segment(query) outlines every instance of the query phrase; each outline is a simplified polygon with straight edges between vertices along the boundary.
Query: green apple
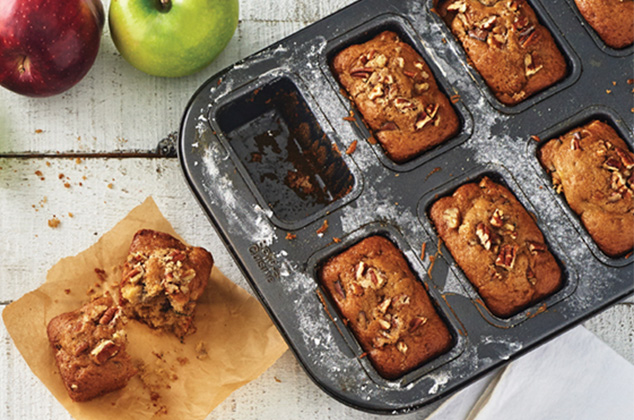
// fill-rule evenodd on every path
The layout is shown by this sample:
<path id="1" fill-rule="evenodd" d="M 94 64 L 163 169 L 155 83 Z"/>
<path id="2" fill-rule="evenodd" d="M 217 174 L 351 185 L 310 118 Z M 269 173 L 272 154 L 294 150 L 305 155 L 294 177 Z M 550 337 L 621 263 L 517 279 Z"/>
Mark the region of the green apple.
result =
<path id="1" fill-rule="evenodd" d="M 136 68 L 151 75 L 167 77 L 180 77 L 194 73 L 206 67 L 226 46 L 235 32 L 238 20 L 239 0 L 112 0 L 109 9 L 109 21 L 110 31 L 114 42 L 121 55 Z"/>

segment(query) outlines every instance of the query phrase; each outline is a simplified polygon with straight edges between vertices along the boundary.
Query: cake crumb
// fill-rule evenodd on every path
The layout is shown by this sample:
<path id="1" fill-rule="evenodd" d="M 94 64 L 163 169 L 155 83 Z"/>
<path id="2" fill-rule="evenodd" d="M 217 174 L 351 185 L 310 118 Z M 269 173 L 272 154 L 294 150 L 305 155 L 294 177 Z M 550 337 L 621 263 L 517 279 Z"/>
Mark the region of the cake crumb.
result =
<path id="1" fill-rule="evenodd" d="M 186 357 L 177 357 L 177 360 L 180 365 L 183 366 L 189 363 L 189 359 Z"/>
<path id="2" fill-rule="evenodd" d="M 612 91 L 610 89 L 606 89 L 606 93 L 609 94 L 611 94 Z"/>
<path id="3" fill-rule="evenodd" d="M 426 246 L 426 242 L 425 241 L 422 245 L 421 249 L 421 253 L 420 257 L 422 261 L 423 260 L 425 259 Z"/>
<path id="4" fill-rule="evenodd" d="M 281 383 L 282 381 L 276 377 L 274 375 L 274 379 L 277 383 Z"/>
<path id="5" fill-rule="evenodd" d="M 35 133 L 39 134 L 43 132 L 43 130 L 41 129 L 35 129 Z"/>
<path id="6" fill-rule="evenodd" d="M 356 150 L 357 144 L 358 143 L 357 140 L 354 140 L 347 149 L 346 152 L 346 154 L 351 155 Z"/>
<path id="7" fill-rule="evenodd" d="M 296 237 L 296 235 L 289 232 L 288 232 L 285 237 L 285 239 L 290 241 L 291 240 L 295 239 Z"/>
<path id="8" fill-rule="evenodd" d="M 337 237 L 334 237 L 332 238 L 334 243 L 341 243 L 342 240 L 341 239 Z"/>
<path id="9" fill-rule="evenodd" d="M 107 186 L 107 188 L 112 189 L 113 189 L 113 185 L 112 183 L 108 183 Z"/>
<path id="10" fill-rule="evenodd" d="M 57 228 L 60 224 L 61 223 L 59 219 L 55 216 L 52 217 L 54 218 L 49 219 L 48 222 L 48 226 L 52 228 Z"/>
<path id="11" fill-rule="evenodd" d="M 65 290 L 64 288 L 64 293 L 68 295 L 69 294 L 71 293 L 71 289 L 70 288 L 66 288 Z"/>
<path id="12" fill-rule="evenodd" d="M 68 212 L 68 216 L 71 218 L 75 217 L 73 216 L 75 215 L 71 212 Z"/>
<path id="13" fill-rule="evenodd" d="M 541 140 L 540 137 L 539 137 L 536 135 L 531 135 L 530 138 L 535 141 L 538 142 L 542 141 Z"/>
<path id="14" fill-rule="evenodd" d="M 64 186 L 65 188 L 69 188 L 71 187 L 70 183 L 66 182 L 65 181 Z"/>
<path id="15" fill-rule="evenodd" d="M 195 350 L 197 354 L 196 358 L 199 360 L 204 360 L 208 358 L 209 357 L 207 349 L 205 343 L 201 340 L 196 346 Z"/>
<path id="16" fill-rule="evenodd" d="M 319 229 L 316 230 L 316 233 L 320 235 L 324 233 L 328 228 L 328 221 L 326 220 L 325 219 L 322 225 Z"/>

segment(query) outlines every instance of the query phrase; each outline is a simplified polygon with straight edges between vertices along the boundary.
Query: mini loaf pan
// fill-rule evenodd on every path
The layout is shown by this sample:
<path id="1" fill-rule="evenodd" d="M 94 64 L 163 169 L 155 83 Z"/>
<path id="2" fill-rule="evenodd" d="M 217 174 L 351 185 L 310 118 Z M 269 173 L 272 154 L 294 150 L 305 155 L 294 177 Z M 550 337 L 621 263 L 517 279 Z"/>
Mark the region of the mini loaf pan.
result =
<path id="1" fill-rule="evenodd" d="M 537 161 L 538 148 L 549 139 L 594 118 L 610 122 L 633 149 L 631 80 L 631 48 L 614 52 L 598 42 L 569 0 L 529 1 L 542 23 L 550 30 L 569 64 L 568 75 L 560 82 L 511 108 L 496 101 L 477 71 L 470 67 L 463 49 L 434 10 L 434 1 L 403 1 L 361 0 L 311 25 L 211 77 L 193 96 L 183 116 L 178 145 L 179 158 L 188 184 L 242 272 L 308 375 L 328 394 L 357 409 L 378 413 L 431 412 L 443 398 L 634 292 L 632 257 L 610 258 L 600 252 L 565 201 L 553 191 L 550 178 Z M 429 206 L 464 183 L 476 181 L 485 175 L 505 185 L 532 214 L 563 271 L 564 283 L 560 291 L 505 320 L 492 315 L 439 239 L 428 217 Z M 399 248 L 451 331 L 454 346 L 446 353 L 393 381 L 382 378 L 364 356 L 358 343 L 318 281 L 316 272 L 324 261 L 369 236 L 378 234 L 387 237 Z M 372 134 L 330 70 L 331 59 L 346 46 L 364 42 L 386 29 L 394 31 L 424 58 L 445 95 L 460 99 L 453 105 L 461 123 L 457 136 L 402 165 L 390 161 L 380 146 L 368 141 Z"/>

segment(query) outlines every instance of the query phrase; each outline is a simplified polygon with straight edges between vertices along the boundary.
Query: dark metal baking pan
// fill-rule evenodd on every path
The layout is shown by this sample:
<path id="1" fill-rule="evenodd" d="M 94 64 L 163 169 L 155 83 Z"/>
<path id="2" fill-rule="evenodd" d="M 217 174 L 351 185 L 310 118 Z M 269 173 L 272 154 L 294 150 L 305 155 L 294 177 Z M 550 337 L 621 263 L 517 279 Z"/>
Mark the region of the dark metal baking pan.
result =
<path id="1" fill-rule="evenodd" d="M 431 11 L 432 1 L 403 1 L 361 0 L 218 73 L 201 86 L 191 99 L 183 117 L 178 146 L 180 162 L 189 185 L 256 294 L 307 373 L 326 393 L 355 408 L 377 413 L 400 413 L 418 409 L 427 412 L 446 396 L 634 292 L 632 256 L 613 260 L 601 255 L 565 202 L 552 191 L 549 178 L 536 159 L 537 142 L 530 137 L 536 135 L 544 140 L 594 116 L 609 120 L 632 148 L 633 131 L 630 58 L 625 54 L 614 54 L 601 47 L 583 26 L 569 0 L 530 1 L 569 59 L 570 71 L 565 80 L 510 110 L 496 103 L 441 19 Z M 429 203 L 461 184 L 487 173 L 505 183 L 534 216 L 564 271 L 565 283 L 561 291 L 508 319 L 499 319 L 488 312 L 447 251 L 439 244 L 426 212 Z M 454 345 L 448 353 L 393 381 L 382 378 L 364 357 L 357 342 L 318 283 L 314 270 L 328 257 L 377 232 L 390 238 L 399 247 L 453 333 Z M 335 52 L 368 38 L 384 29 L 395 30 L 423 56 L 446 94 L 461 97 L 455 107 L 461 118 L 461 130 L 456 137 L 401 166 L 390 162 L 379 146 L 368 143 L 369 131 L 330 71 L 329 62 Z M 424 243 L 427 253 L 419 255 Z"/>

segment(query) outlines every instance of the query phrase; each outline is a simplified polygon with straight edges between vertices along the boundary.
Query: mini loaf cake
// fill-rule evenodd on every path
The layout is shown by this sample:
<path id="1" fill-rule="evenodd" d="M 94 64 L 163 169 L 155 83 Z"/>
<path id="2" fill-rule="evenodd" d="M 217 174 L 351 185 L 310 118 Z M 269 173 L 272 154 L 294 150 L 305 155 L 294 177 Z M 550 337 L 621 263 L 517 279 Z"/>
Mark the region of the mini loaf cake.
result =
<path id="1" fill-rule="evenodd" d="M 450 196 L 439 199 L 431 206 L 430 216 L 439 234 L 457 263 L 478 291 L 488 309 L 496 316 L 509 317 L 558 290 L 562 284 L 560 267 L 546 245 L 542 234 L 533 219 L 508 189 L 484 177 L 480 183 L 469 183 L 460 187 Z"/>
<path id="2" fill-rule="evenodd" d="M 125 348 L 127 342 L 120 311 L 110 296 L 103 296 L 83 306 L 75 311 L 58 315 L 49 322 L 47 329 L 48 338 L 55 355 L 55 359 L 62 379 L 71 399 L 75 401 L 86 401 L 126 386 L 129 379 L 137 373 Z"/>
<path id="3" fill-rule="evenodd" d="M 622 48 L 634 44 L 634 0 L 575 0 L 576 5 L 583 16 L 607 45 L 613 48 Z"/>
<path id="4" fill-rule="evenodd" d="M 464 47 L 470 61 L 486 82 L 497 99 L 507 105 L 515 105 L 532 95 L 554 84 L 567 74 L 567 66 L 565 60 L 555 43 L 549 31 L 540 24 L 533 10 L 525 0 L 442 0 L 438 7 L 438 12 Z"/>
<path id="5" fill-rule="evenodd" d="M 539 157 L 542 164 L 551 175 L 554 186 L 558 193 L 563 193 L 572 210 L 579 215 L 586 229 L 602 251 L 613 258 L 622 255 L 634 249 L 634 155 L 612 127 L 605 123 L 596 120 L 574 129 L 559 138 L 548 141 L 539 151 Z"/>
<path id="6" fill-rule="evenodd" d="M 452 345 L 452 337 L 447 327 L 434 308 L 423 285 L 415 277 L 402 254 L 391 241 L 381 236 L 371 236 L 330 259 L 321 267 L 318 276 L 320 281 L 337 305 L 344 320 L 351 329 L 372 363 L 380 375 L 388 379 L 395 379 L 431 359 L 447 351 Z"/>
<path id="7" fill-rule="evenodd" d="M 129 317 L 140 320 L 151 327 L 170 331 L 180 338 L 195 331 L 192 325 L 196 303 L 206 287 L 213 264 L 213 259 L 210 253 L 202 248 L 188 246 L 168 234 L 149 230 L 140 230 L 135 235 L 130 246 L 129 253 L 123 271 L 123 277 L 119 288 L 122 308 Z"/>
<path id="8" fill-rule="evenodd" d="M 398 35 L 389 31 L 385 31 L 366 43 L 351 46 L 338 53 L 332 64 L 334 73 L 347 92 L 390 159 L 398 163 L 402 163 L 419 155 L 424 151 L 454 136 L 459 128 L 459 120 L 448 98 L 440 91 L 429 67 L 412 47 L 399 39 Z"/>

